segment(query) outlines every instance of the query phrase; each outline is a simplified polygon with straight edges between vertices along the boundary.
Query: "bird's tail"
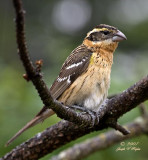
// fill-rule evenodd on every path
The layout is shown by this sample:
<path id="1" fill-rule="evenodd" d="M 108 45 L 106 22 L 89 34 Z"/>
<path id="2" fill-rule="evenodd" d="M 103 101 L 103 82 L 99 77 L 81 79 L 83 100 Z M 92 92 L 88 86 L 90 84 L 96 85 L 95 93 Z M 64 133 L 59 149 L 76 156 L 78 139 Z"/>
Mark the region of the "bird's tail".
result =
<path id="1" fill-rule="evenodd" d="M 7 146 L 10 144 L 19 136 L 25 131 L 30 128 L 41 122 L 42 122 L 47 118 L 53 115 L 54 113 L 54 111 L 50 109 L 45 106 L 44 106 L 38 114 L 30 121 L 21 129 L 6 143 L 6 147 Z"/>

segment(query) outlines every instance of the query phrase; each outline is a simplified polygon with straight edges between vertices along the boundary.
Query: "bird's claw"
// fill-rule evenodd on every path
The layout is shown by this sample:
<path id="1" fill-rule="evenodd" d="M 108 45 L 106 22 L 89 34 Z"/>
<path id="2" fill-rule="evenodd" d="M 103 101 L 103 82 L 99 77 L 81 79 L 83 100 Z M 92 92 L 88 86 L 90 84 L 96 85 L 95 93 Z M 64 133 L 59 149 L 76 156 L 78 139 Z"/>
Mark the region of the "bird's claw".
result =
<path id="1" fill-rule="evenodd" d="M 98 112 L 95 112 L 86 108 L 80 106 L 74 105 L 75 106 L 71 106 L 73 110 L 74 109 L 76 111 L 80 111 L 86 114 L 86 113 L 89 114 L 92 120 L 92 124 L 91 122 L 90 127 L 91 128 L 98 124 L 99 122 L 99 116 Z"/>

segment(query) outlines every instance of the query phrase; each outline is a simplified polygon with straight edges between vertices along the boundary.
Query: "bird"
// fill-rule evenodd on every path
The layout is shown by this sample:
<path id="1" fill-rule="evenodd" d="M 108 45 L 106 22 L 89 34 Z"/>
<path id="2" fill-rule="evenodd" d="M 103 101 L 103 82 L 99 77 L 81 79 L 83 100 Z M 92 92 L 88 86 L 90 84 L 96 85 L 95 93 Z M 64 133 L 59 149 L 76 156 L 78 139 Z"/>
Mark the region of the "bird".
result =
<path id="1" fill-rule="evenodd" d="M 73 105 L 77 105 L 93 111 L 97 112 L 107 97 L 108 93 L 108 90 L 110 86 L 110 79 L 111 69 L 113 62 L 113 54 L 117 47 L 119 42 L 127 39 L 125 35 L 119 30 L 115 27 L 108 25 L 104 24 L 100 24 L 95 27 L 89 32 L 88 32 L 81 45 L 74 49 L 71 53 L 67 58 L 62 66 L 59 74 L 53 83 L 50 89 L 50 93 L 52 98 L 60 102 L 69 107 Z M 29 128 L 34 126 L 39 123 L 44 121 L 47 118 L 53 115 L 54 111 L 45 106 L 44 106 L 37 115 L 20 130 L 7 142 L 7 146 L 26 130 Z"/>

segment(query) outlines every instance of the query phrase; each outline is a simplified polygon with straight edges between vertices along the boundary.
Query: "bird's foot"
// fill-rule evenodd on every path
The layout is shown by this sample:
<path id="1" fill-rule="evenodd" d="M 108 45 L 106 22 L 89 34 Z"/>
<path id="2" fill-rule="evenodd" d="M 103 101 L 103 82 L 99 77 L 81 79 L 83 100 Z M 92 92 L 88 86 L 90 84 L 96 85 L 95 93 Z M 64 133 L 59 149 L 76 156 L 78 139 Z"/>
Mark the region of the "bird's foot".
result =
<path id="1" fill-rule="evenodd" d="M 90 115 L 91 119 L 92 119 L 92 123 L 90 124 L 90 128 L 95 127 L 93 126 L 99 123 L 99 116 L 98 112 L 93 111 L 88 109 L 81 106 L 73 105 L 75 106 L 71 106 L 71 108 L 78 112 L 78 111 L 83 113 L 86 114 Z"/>

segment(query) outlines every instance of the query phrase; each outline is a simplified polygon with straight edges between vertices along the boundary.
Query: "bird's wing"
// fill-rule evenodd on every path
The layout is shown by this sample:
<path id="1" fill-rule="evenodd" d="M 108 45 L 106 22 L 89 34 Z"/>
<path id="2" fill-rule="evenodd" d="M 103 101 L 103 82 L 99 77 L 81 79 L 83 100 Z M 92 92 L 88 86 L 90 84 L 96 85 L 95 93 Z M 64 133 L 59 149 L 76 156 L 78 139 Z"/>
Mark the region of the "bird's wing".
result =
<path id="1" fill-rule="evenodd" d="M 90 60 L 91 54 L 92 56 L 92 51 L 88 49 L 85 45 L 81 44 L 83 45 L 81 45 L 72 51 L 72 52 L 66 60 L 62 67 L 59 75 L 55 81 L 54 82 L 50 89 L 50 92 L 53 98 L 54 99 L 58 99 L 65 90 L 81 75 L 88 67 Z"/>

